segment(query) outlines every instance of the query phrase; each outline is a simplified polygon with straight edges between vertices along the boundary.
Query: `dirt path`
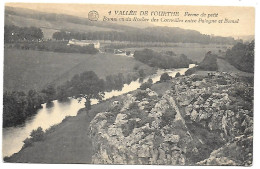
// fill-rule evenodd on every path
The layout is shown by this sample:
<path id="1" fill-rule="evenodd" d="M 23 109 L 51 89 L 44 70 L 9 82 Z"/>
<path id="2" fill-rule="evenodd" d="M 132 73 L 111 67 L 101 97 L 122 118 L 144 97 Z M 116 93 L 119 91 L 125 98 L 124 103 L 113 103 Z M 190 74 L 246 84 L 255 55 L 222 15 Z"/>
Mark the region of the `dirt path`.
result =
<path id="1" fill-rule="evenodd" d="M 53 133 L 48 134 L 46 139 L 41 142 L 37 142 L 31 147 L 24 149 L 17 154 L 13 155 L 10 161 L 13 162 L 17 162 L 28 163 L 26 162 L 35 163 L 91 163 L 92 152 L 92 145 L 91 140 L 88 135 L 88 128 L 91 118 L 87 118 L 86 113 L 82 112 L 78 116 L 69 118 L 68 120 L 62 123 L 57 127 Z"/>

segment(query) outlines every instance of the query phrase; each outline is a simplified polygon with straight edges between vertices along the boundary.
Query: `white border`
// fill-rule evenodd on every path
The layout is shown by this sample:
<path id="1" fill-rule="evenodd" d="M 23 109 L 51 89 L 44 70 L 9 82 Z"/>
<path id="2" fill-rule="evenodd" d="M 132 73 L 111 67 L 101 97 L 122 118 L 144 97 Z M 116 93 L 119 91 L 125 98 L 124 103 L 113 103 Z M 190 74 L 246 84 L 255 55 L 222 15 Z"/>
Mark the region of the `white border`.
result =
<path id="1" fill-rule="evenodd" d="M 81 3 L 104 4 L 135 4 L 158 5 L 178 5 L 217 6 L 255 6 L 256 17 L 255 19 L 256 23 L 255 32 L 256 32 L 255 63 L 255 84 L 254 88 L 255 92 L 254 122 L 254 155 L 253 168 L 260 168 L 260 132 L 260 123 L 258 123 L 260 110 L 259 104 L 260 88 L 260 67 L 256 67 L 260 64 L 260 60 L 258 57 L 260 53 L 259 50 L 259 33 L 260 28 L 259 25 L 259 2 L 256 0 L 192 0 L 129 0 L 127 1 L 117 0 L 57 0 L 0 0 L 0 20 L 1 24 L 0 31 L 0 67 L 1 71 L 0 76 L 0 87 L 1 85 L 0 93 L 0 110 L 1 114 L 0 121 L 2 126 L 2 109 L 3 101 L 2 103 L 3 93 L 3 54 L 4 16 L 4 3 L 9 2 L 29 2 L 34 3 L 38 2 L 47 3 Z M 85 168 L 87 167 L 100 169 L 105 167 L 106 168 L 122 168 L 129 169 L 134 167 L 140 169 L 153 168 L 153 169 L 174 167 L 175 168 L 201 168 L 203 166 L 198 167 L 192 166 L 191 167 L 187 166 L 182 167 L 180 166 L 157 166 L 137 165 L 133 166 L 129 165 L 96 165 L 74 164 L 65 165 L 63 164 L 56 165 L 48 164 L 13 164 L 3 163 L 1 160 L 2 156 L 2 152 L 0 150 L 0 168 L 17 169 L 17 168 L 21 169 L 25 168 L 31 169 L 60 168 L 64 169 L 77 168 Z M 2 130 L 0 130 L 0 136 L 1 134 L 0 142 L 2 148 Z M 210 166 L 210 168 L 221 168 L 218 166 Z M 223 168 L 228 168 L 230 169 L 239 167 L 220 167 Z M 207 166 L 202 168 L 208 168 Z"/>

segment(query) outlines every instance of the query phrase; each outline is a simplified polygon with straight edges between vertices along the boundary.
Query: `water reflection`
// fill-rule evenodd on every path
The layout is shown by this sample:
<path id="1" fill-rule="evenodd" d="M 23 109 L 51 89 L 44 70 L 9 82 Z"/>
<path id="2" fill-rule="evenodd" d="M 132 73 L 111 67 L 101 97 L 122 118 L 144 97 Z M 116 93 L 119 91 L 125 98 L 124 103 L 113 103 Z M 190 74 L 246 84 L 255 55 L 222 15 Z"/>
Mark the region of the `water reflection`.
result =
<path id="1" fill-rule="evenodd" d="M 21 149 L 23 145 L 23 141 L 29 136 L 31 131 L 40 127 L 42 127 L 44 131 L 53 125 L 58 124 L 67 116 L 76 116 L 79 109 L 84 108 L 84 100 L 78 103 L 78 100 L 70 98 L 67 102 L 60 102 L 56 100 L 49 104 L 43 104 L 41 109 L 38 110 L 35 116 L 28 118 L 24 124 L 19 126 L 13 127 L 3 128 L 3 142 L 2 144 L 3 156 L 9 156 L 17 152 Z M 138 80 L 134 81 L 129 84 L 124 84 L 124 85 L 121 91 L 116 91 L 114 90 L 110 92 L 105 92 L 104 99 L 105 100 L 109 98 L 123 94 L 135 90 L 139 88 L 141 84 Z M 154 84 L 160 80 L 160 75 L 166 72 L 171 76 L 174 77 L 178 71 L 182 76 L 189 68 L 181 68 L 183 69 L 167 70 L 158 70 L 157 73 L 142 80 L 145 82 L 150 78 L 152 79 Z M 95 99 L 91 99 L 91 104 L 95 104 L 99 102 Z M 194 65 L 190 65 L 190 68 L 196 66 Z"/>

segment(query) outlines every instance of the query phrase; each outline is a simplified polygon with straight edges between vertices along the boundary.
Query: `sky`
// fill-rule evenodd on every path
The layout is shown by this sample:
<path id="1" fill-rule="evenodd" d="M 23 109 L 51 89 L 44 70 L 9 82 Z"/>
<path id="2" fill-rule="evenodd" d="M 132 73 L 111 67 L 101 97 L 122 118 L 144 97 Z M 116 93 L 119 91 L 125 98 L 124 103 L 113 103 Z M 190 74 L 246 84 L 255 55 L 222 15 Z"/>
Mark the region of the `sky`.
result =
<path id="1" fill-rule="evenodd" d="M 84 4 L 60 4 L 26 3 L 7 3 L 6 6 L 26 8 L 43 12 L 58 13 L 71 15 L 83 17 L 87 18 L 89 11 L 96 10 L 99 14 L 99 21 L 103 20 L 105 16 L 109 18 L 130 17 L 136 17 L 140 18 L 144 17 L 150 20 L 154 17 L 160 21 L 147 24 L 148 25 L 175 27 L 180 27 L 180 28 L 196 30 L 204 34 L 219 36 L 231 36 L 237 38 L 242 37 L 240 36 L 254 35 L 255 31 L 255 9 L 252 7 L 218 7 L 210 6 L 212 7 L 204 6 L 167 6 L 129 5 L 106 5 Z M 161 11 L 170 12 L 179 12 L 179 16 L 155 16 L 157 12 Z M 131 11 L 138 11 L 136 16 L 117 15 L 115 11 Z M 140 24 L 140 27 L 146 23 L 144 22 L 124 22 L 123 24 L 128 24 L 131 26 Z M 183 22 L 162 22 L 161 19 L 165 21 L 165 19 L 176 19 L 183 20 Z M 140 16 L 140 11 L 148 11 L 148 16 L 143 16 L 145 15 Z M 239 23 L 224 23 L 225 19 L 232 20 Z M 216 20 L 216 23 L 210 23 L 212 24 L 205 23 L 210 20 Z M 187 20 L 196 20 L 196 22 L 190 23 L 184 22 Z M 115 23 L 122 24 L 121 22 L 112 22 Z M 108 11 L 111 11 L 111 14 L 109 15 Z M 219 23 L 221 19 L 224 22 Z M 185 13 L 190 15 L 186 16 L 185 17 Z M 202 21 L 198 23 L 199 19 Z M 154 12 L 153 16 L 150 15 Z"/>

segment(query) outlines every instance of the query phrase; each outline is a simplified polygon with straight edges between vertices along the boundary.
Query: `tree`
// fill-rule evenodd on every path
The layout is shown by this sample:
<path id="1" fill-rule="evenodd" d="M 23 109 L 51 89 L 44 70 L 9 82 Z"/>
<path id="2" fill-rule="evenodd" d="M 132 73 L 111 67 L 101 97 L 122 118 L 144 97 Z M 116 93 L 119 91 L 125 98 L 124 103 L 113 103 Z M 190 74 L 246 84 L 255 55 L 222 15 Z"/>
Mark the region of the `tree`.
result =
<path id="1" fill-rule="evenodd" d="M 53 84 L 49 84 L 46 89 L 44 89 L 41 91 L 44 95 L 45 93 L 45 100 L 48 104 L 49 103 L 54 100 L 56 95 L 56 91 L 54 85 Z"/>
<path id="2" fill-rule="evenodd" d="M 26 96 L 24 92 L 5 92 L 3 96 L 3 127 L 7 127 L 12 126 L 19 124 L 20 124 L 25 120 L 26 116 L 26 111 L 28 103 L 27 102 Z"/>
<path id="3" fill-rule="evenodd" d="M 92 109 L 91 108 L 91 99 L 96 99 L 101 100 L 104 96 L 104 88 L 105 84 L 103 79 L 99 79 L 97 75 L 92 71 L 87 71 L 82 73 L 79 75 L 75 75 L 78 77 L 73 77 L 71 83 L 72 89 L 74 94 L 74 98 L 79 99 L 80 102 L 83 98 L 86 100 L 85 104 L 85 108 L 88 110 Z"/>
<path id="4" fill-rule="evenodd" d="M 138 73 L 141 78 L 144 78 L 145 76 L 145 74 L 144 69 L 139 69 Z"/>
<path id="5" fill-rule="evenodd" d="M 142 90 L 146 90 L 147 88 L 151 88 L 153 84 L 153 80 L 152 79 L 148 79 L 148 81 L 142 84 L 141 83 L 140 89 Z"/>

